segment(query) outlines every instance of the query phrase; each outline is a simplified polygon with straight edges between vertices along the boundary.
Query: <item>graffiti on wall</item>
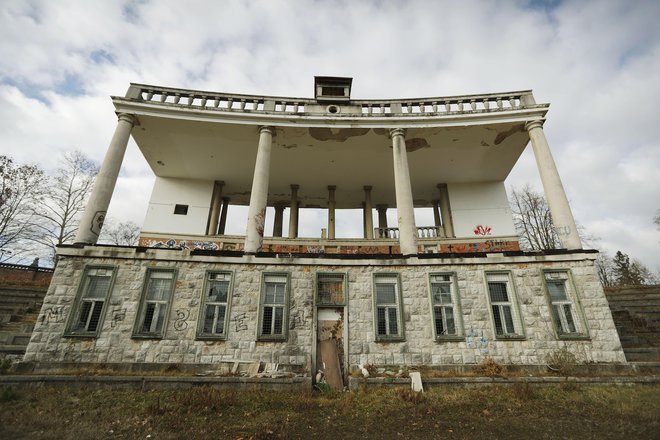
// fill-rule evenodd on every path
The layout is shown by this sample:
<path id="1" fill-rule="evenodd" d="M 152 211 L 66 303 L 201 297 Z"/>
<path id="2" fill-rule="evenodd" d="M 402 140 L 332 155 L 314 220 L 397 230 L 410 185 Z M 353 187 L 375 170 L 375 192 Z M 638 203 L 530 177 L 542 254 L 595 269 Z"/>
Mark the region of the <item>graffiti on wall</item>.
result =
<path id="1" fill-rule="evenodd" d="M 485 355 L 489 354 L 488 346 L 489 342 L 484 333 L 483 328 L 480 333 L 475 330 L 471 325 L 466 335 L 467 347 L 474 349 L 480 349 L 481 354 Z"/>
<path id="2" fill-rule="evenodd" d="M 246 313 L 242 313 L 233 316 L 230 321 L 235 323 L 235 331 L 238 332 L 243 331 L 248 329 L 247 323 L 245 322 L 247 318 L 246 317 Z"/>
<path id="3" fill-rule="evenodd" d="M 477 225 L 473 231 L 475 235 L 485 236 L 487 235 L 491 235 L 492 229 L 490 226 Z"/>
<path id="4" fill-rule="evenodd" d="M 120 322 L 124 321 L 126 314 L 126 308 L 114 308 L 111 312 L 111 323 L 110 321 L 111 328 L 114 328 L 119 325 Z"/>
<path id="5" fill-rule="evenodd" d="M 54 323 L 60 323 L 65 321 L 64 306 L 52 306 L 45 310 L 43 315 L 39 318 L 39 322 L 47 324 Z"/>
<path id="6" fill-rule="evenodd" d="M 179 309 L 175 312 L 177 317 L 173 324 L 175 331 L 182 331 L 188 328 L 188 323 L 187 321 L 189 317 L 190 313 L 190 309 Z"/>

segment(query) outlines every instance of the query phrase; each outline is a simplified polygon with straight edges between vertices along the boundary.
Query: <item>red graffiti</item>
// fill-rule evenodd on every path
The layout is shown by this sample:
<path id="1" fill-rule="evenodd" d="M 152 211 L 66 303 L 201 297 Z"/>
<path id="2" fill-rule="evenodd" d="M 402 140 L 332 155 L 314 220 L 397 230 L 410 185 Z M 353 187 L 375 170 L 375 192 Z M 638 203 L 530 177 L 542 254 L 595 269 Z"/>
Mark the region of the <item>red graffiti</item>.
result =
<path id="1" fill-rule="evenodd" d="M 487 226 L 477 225 L 473 232 L 474 232 L 475 235 L 480 235 L 484 236 L 487 235 L 491 235 L 491 227 Z"/>

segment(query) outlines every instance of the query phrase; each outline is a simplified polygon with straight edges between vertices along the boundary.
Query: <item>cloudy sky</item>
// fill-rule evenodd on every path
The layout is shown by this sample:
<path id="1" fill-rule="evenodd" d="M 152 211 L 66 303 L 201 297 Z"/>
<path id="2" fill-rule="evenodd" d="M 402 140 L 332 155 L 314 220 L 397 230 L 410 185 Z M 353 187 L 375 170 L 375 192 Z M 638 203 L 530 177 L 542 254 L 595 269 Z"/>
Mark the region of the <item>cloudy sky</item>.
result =
<path id="1" fill-rule="evenodd" d="M 537 102 L 552 103 L 545 129 L 576 218 L 590 233 L 601 238 L 599 246 L 611 254 L 620 249 L 655 269 L 660 268 L 660 234 L 651 221 L 660 207 L 660 116 L 651 108 L 660 102 L 660 6 L 658 0 L 364 1 L 325 1 L 79 0 L 1 0 L 0 5 L 0 150 L 20 163 L 35 162 L 47 169 L 55 168 L 58 154 L 77 148 L 101 162 L 116 123 L 109 95 L 123 95 L 131 82 L 242 93 L 311 97 L 313 75 L 352 76 L 354 98 L 423 97 L 533 89 Z M 131 220 L 141 225 L 154 178 L 137 148 L 131 141 L 109 215 L 118 220 Z M 528 184 L 541 188 L 530 146 L 507 179 L 507 186 Z"/>

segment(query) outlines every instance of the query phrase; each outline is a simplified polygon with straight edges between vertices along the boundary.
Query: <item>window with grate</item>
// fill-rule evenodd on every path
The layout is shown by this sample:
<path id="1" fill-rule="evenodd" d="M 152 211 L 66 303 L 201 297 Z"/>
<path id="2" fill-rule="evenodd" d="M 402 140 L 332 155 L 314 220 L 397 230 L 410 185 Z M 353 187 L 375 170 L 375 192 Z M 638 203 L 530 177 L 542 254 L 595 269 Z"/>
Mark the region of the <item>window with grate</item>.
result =
<path id="1" fill-rule="evenodd" d="M 210 272 L 207 273 L 201 307 L 202 315 L 199 320 L 198 337 L 204 339 L 224 339 L 226 335 L 227 322 L 232 274 L 229 272 Z"/>
<path id="2" fill-rule="evenodd" d="M 459 301 L 455 285 L 454 274 L 430 274 L 430 283 L 435 333 L 436 339 L 461 337 L 462 333 L 462 323 L 459 316 L 460 312 Z"/>
<path id="3" fill-rule="evenodd" d="M 511 286 L 511 281 L 508 273 L 492 273 L 487 275 L 487 283 L 492 314 L 496 337 L 504 338 L 509 337 L 522 337 L 522 325 L 518 317 L 517 306 L 515 302 L 515 294 Z"/>
<path id="4" fill-rule="evenodd" d="M 134 336 L 143 337 L 162 338 L 165 332 L 176 275 L 176 270 L 164 269 L 148 269 L 140 307 L 140 311 L 134 332 Z"/>
<path id="5" fill-rule="evenodd" d="M 345 274 L 337 274 L 317 273 L 317 305 L 323 306 L 328 305 L 345 305 Z"/>
<path id="6" fill-rule="evenodd" d="M 259 339 L 286 339 L 288 315 L 288 290 L 289 278 L 288 274 L 264 274 L 262 286 L 260 322 L 259 327 Z"/>
<path id="7" fill-rule="evenodd" d="M 545 271 L 544 276 L 545 284 L 556 332 L 559 337 L 586 337 L 583 323 L 579 314 L 580 310 L 578 301 L 567 271 Z"/>
<path id="8" fill-rule="evenodd" d="M 106 302 L 112 287 L 116 268 L 112 267 L 87 267 L 83 275 L 74 307 L 74 312 L 70 321 L 67 327 L 67 335 L 72 336 L 77 336 L 96 337 L 100 331 L 104 314 Z"/>
<path id="9" fill-rule="evenodd" d="M 399 339 L 403 339 L 401 301 L 399 287 L 399 276 L 396 274 L 376 274 L 374 277 L 374 291 L 376 336 L 376 340 Z"/>

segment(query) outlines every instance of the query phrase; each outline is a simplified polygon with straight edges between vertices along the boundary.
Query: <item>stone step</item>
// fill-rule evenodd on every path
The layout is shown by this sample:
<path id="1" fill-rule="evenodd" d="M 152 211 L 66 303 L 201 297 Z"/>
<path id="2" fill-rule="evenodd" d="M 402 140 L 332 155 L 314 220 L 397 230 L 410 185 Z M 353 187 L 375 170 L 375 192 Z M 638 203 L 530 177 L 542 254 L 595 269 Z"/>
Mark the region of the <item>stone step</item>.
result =
<path id="1" fill-rule="evenodd" d="M 0 332 L 0 345 L 20 345 L 27 346 L 31 337 L 31 333 L 20 333 L 4 332 Z"/>
<path id="2" fill-rule="evenodd" d="M 629 362 L 655 362 L 660 361 L 660 349 L 654 348 L 631 348 L 629 349 L 624 349 L 624 351 L 626 358 Z"/>

